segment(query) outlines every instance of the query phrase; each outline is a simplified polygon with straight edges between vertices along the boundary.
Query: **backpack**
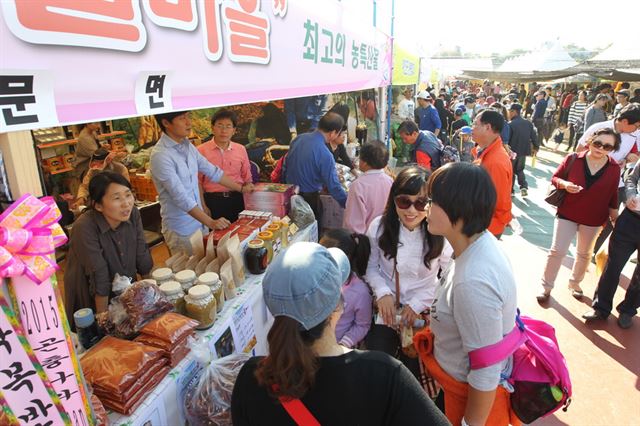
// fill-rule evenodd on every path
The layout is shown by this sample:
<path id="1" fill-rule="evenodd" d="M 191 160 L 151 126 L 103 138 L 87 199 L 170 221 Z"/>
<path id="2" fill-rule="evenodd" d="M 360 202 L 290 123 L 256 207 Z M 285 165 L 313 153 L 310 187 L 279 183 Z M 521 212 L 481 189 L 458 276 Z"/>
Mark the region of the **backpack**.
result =
<path id="1" fill-rule="evenodd" d="M 521 421 L 528 424 L 541 417 L 547 416 L 561 408 L 566 411 L 571 402 L 572 391 L 569 373 L 565 359 L 560 351 L 553 327 L 545 322 L 521 315 L 518 309 L 515 328 L 499 342 L 469 352 L 470 369 L 484 368 L 502 361 L 513 354 L 513 367 L 511 375 L 507 380 L 515 389 L 510 398 L 511 408 Z"/>
<path id="2" fill-rule="evenodd" d="M 459 152 L 455 147 L 451 145 L 446 146 L 442 147 L 440 157 L 440 165 L 442 166 L 449 163 L 456 162 L 460 162 L 460 156 Z"/>

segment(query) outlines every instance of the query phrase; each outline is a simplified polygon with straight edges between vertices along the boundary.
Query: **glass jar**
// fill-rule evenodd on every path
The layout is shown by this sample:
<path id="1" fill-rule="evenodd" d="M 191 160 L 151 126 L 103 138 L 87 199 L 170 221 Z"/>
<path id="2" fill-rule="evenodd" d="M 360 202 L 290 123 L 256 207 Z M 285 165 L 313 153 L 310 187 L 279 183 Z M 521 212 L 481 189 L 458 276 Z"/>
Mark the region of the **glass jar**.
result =
<path id="1" fill-rule="evenodd" d="M 184 292 L 187 293 L 191 287 L 193 287 L 196 283 L 197 277 L 195 271 L 191 270 L 183 270 L 175 273 L 175 280 L 180 283 Z"/>
<path id="2" fill-rule="evenodd" d="M 164 282 L 171 281 L 174 279 L 174 275 L 172 269 L 168 268 L 158 268 L 152 272 L 152 277 L 156 282 L 158 286 L 162 285 Z"/>
<path id="3" fill-rule="evenodd" d="M 263 240 L 257 239 L 249 241 L 244 254 L 245 265 L 250 273 L 256 275 L 264 273 L 268 263 L 268 253 Z"/>
<path id="4" fill-rule="evenodd" d="M 267 226 L 267 231 L 271 232 L 273 235 L 273 249 L 274 255 L 276 255 L 280 252 L 281 246 L 281 225 L 277 222 L 275 222 Z"/>
<path id="5" fill-rule="evenodd" d="M 185 299 L 184 301 L 185 294 L 180 283 L 176 281 L 168 281 L 160 285 L 160 290 L 165 296 L 176 308 L 176 312 L 182 315 L 186 315 L 185 303 Z"/>
<path id="6" fill-rule="evenodd" d="M 201 274 L 198 278 L 198 284 L 207 285 L 210 289 L 213 295 L 216 300 L 217 308 L 218 313 L 222 311 L 225 302 L 223 287 L 219 275 L 214 272 L 208 272 Z"/>
<path id="7" fill-rule="evenodd" d="M 267 264 L 269 264 L 273 258 L 274 253 L 273 248 L 273 241 L 274 237 L 272 232 L 268 231 L 265 231 L 258 233 L 258 238 L 262 240 L 264 242 L 264 246 L 267 250 Z"/>
<path id="8" fill-rule="evenodd" d="M 96 344 L 100 340 L 100 336 L 95 319 L 93 311 L 91 308 L 84 308 L 74 312 L 74 321 L 78 338 L 82 346 L 87 350 Z"/>
<path id="9" fill-rule="evenodd" d="M 189 289 L 188 293 L 185 297 L 186 312 L 187 316 L 199 322 L 199 324 L 196 329 L 201 330 L 208 329 L 214 324 L 216 317 L 216 300 L 207 286 L 203 285 L 195 285 Z"/>

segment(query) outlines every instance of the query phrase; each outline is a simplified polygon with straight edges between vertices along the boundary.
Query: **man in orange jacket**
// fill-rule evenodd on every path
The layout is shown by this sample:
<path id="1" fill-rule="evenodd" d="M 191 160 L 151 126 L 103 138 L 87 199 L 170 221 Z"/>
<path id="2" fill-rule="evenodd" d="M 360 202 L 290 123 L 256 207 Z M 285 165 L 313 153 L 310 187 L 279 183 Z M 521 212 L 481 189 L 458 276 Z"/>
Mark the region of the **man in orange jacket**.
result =
<path id="1" fill-rule="evenodd" d="M 478 144 L 478 159 L 475 161 L 487 170 L 495 186 L 497 194 L 496 208 L 488 230 L 499 239 L 512 218 L 511 211 L 512 202 L 511 197 L 513 170 L 510 158 L 504 147 L 500 135 L 505 123 L 504 115 L 492 110 L 484 110 L 477 115 L 473 122 L 472 139 Z"/>

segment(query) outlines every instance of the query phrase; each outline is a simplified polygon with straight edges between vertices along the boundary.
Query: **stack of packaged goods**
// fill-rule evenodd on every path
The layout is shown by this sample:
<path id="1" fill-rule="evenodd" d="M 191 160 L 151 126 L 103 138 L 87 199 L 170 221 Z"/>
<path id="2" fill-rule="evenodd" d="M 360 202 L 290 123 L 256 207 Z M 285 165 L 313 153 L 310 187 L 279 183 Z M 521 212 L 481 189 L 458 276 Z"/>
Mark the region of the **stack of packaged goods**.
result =
<path id="1" fill-rule="evenodd" d="M 273 217 L 273 213 L 266 211 L 259 211 L 243 210 L 239 215 L 238 219 L 225 229 L 212 231 L 209 235 L 205 237 L 205 244 L 208 253 L 211 248 L 218 247 L 220 242 L 228 233 L 230 238 L 237 234 L 240 241 L 242 242 L 252 237 L 259 232 L 266 230 L 267 225 L 269 225 Z M 213 244 L 208 244 L 210 239 Z"/>
<path id="2" fill-rule="evenodd" d="M 254 185 L 254 192 L 243 194 L 245 209 L 252 210 L 270 212 L 274 215 L 279 217 L 283 217 L 287 215 L 289 211 L 291 198 L 294 193 L 294 186 L 292 185 L 273 183 L 258 183 Z"/>
<path id="3" fill-rule="evenodd" d="M 107 408 L 125 415 L 129 415 L 138 407 L 170 370 L 169 361 L 163 354 L 163 350 L 136 342 L 129 341 L 107 336 L 89 350 L 80 361 L 86 381 L 94 388 L 94 393 Z"/>
<path id="4" fill-rule="evenodd" d="M 167 313 L 152 321 L 141 329 L 141 334 L 134 341 L 163 350 L 162 351 L 162 356 L 168 359 L 171 367 L 175 367 L 190 351 L 187 342 L 189 337 L 194 335 L 194 331 L 198 323 L 196 321 L 176 313 Z"/>

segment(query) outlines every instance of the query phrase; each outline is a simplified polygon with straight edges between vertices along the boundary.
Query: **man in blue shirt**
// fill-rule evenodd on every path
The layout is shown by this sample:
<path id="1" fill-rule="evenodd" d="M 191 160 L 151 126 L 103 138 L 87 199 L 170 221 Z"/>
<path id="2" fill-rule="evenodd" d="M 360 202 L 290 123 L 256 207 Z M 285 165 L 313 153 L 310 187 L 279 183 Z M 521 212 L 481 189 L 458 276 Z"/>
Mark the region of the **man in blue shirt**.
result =
<path id="1" fill-rule="evenodd" d="M 337 113 L 329 112 L 320 119 L 317 130 L 310 133 L 301 134 L 291 142 L 291 147 L 284 162 L 283 169 L 284 180 L 288 184 L 298 185 L 302 196 L 309 204 L 314 212 L 317 222 L 321 223 L 322 210 L 320 203 L 319 193 L 325 186 L 330 194 L 344 209 L 347 196 L 338 179 L 333 155 L 325 145 L 342 139 L 343 128 L 345 124 L 344 119 Z"/>
<path id="2" fill-rule="evenodd" d="M 156 187 L 161 208 L 162 232 L 166 243 L 171 253 L 184 252 L 189 255 L 193 254 L 190 239 L 197 232 L 212 229 L 223 229 L 229 226 L 229 222 L 226 218 L 213 219 L 203 211 L 198 184 L 198 173 L 201 173 L 209 179 L 237 192 L 249 192 L 253 190 L 253 184 L 238 184 L 224 174 L 222 170 L 212 164 L 198 152 L 188 139 L 191 129 L 191 119 L 189 110 L 156 115 L 155 118 L 163 132 L 150 156 L 150 165 L 152 178 Z"/>
<path id="3" fill-rule="evenodd" d="M 544 146 L 544 117 L 547 107 L 546 92 L 542 90 L 536 93 L 536 102 L 534 108 L 534 112 L 532 118 L 533 123 L 536 128 L 537 132 L 537 136 L 538 146 Z"/>
<path id="4" fill-rule="evenodd" d="M 415 110 L 416 121 L 420 130 L 428 130 L 438 136 L 441 129 L 442 125 L 437 109 L 432 104 L 433 99 L 429 93 L 425 90 L 423 90 L 417 95 L 418 102 L 420 106 Z"/>
<path id="5" fill-rule="evenodd" d="M 306 97 L 290 99 L 285 100 L 284 105 L 284 109 L 288 125 L 293 139 L 299 133 L 301 134 L 306 132 L 316 130 L 320 119 L 326 111 L 327 95 L 316 95 Z"/>

